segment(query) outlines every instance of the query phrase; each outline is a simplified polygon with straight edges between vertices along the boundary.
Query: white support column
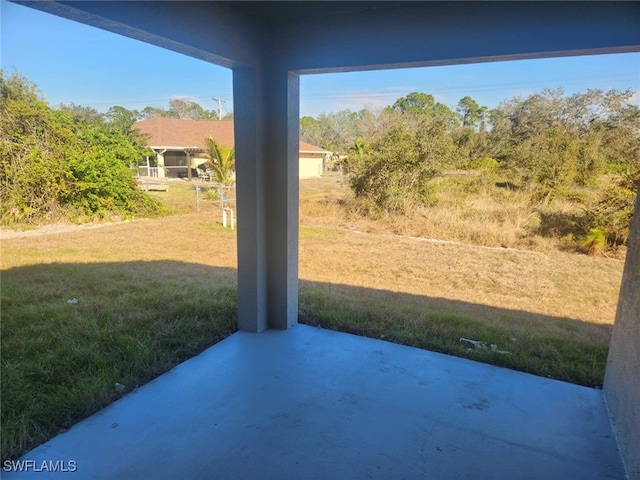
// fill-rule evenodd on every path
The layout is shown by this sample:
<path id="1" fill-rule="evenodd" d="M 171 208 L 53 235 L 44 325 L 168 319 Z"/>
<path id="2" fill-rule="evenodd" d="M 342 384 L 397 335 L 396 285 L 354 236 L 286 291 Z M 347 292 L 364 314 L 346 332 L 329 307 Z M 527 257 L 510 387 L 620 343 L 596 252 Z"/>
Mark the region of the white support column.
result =
<path id="1" fill-rule="evenodd" d="M 265 153 L 267 160 L 265 192 L 267 209 L 266 221 L 267 241 L 267 267 L 268 316 L 270 328 L 285 329 L 297 324 L 298 312 L 298 246 L 299 206 L 299 75 L 285 71 L 271 71 L 267 76 L 267 95 L 265 99 L 266 111 L 268 113 L 266 145 Z"/>
<path id="2" fill-rule="evenodd" d="M 233 70 L 235 152 L 236 158 L 236 201 L 239 221 L 237 231 L 238 259 L 238 326 L 241 331 L 260 332 L 268 327 L 267 319 L 266 258 L 264 182 L 264 125 L 263 121 L 264 113 L 263 97 L 264 86 L 253 68 L 242 68 Z"/>
<path id="3" fill-rule="evenodd" d="M 250 68 L 234 68 L 234 110 L 236 155 L 238 226 L 238 276 L 239 328 L 246 331 L 259 332 L 268 328 L 285 329 L 297 323 L 298 297 L 298 149 L 299 83 L 298 76 L 284 71 L 272 70 L 260 72 Z"/>
<path id="4" fill-rule="evenodd" d="M 164 166 L 165 168 L 164 158 L 164 154 L 166 151 L 166 149 L 158 149 L 157 151 L 156 149 L 157 157 L 157 161 L 158 177 L 165 177 Z"/>

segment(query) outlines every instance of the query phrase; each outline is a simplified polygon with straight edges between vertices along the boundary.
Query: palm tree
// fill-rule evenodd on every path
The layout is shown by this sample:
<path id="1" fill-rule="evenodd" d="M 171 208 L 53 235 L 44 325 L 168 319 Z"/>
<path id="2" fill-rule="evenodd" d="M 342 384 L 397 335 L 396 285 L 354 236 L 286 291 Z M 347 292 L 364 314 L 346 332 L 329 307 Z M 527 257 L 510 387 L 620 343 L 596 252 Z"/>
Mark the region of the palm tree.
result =
<path id="1" fill-rule="evenodd" d="M 212 137 L 208 137 L 205 141 L 206 149 L 206 154 L 209 159 L 208 163 L 212 169 L 213 177 L 219 184 L 227 184 L 231 183 L 235 165 L 235 150 L 232 148 L 224 148 L 218 145 L 218 143 Z"/>

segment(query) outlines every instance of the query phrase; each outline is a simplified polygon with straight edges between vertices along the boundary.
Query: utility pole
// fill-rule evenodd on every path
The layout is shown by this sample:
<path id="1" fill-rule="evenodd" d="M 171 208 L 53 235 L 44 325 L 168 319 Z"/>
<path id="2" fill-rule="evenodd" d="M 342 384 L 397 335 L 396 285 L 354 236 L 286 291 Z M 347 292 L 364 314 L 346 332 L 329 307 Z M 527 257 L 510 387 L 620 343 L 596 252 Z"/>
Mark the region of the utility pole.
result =
<path id="1" fill-rule="evenodd" d="M 213 100 L 218 102 L 218 119 L 221 120 L 222 120 L 223 112 L 223 104 L 225 101 L 220 97 L 216 98 L 213 98 Z"/>

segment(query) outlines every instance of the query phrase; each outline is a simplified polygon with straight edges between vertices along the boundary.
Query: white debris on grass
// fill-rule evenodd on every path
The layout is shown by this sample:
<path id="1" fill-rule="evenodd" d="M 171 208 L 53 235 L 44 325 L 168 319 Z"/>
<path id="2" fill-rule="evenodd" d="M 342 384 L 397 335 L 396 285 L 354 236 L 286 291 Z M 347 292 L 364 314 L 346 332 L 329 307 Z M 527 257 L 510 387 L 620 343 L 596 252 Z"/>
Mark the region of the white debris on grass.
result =
<path id="1" fill-rule="evenodd" d="M 464 338 L 460 338 L 460 342 L 466 343 L 472 346 L 466 350 L 468 352 L 472 351 L 475 347 L 475 349 L 481 349 L 485 350 L 489 349 L 494 352 L 502 354 L 510 354 L 510 352 L 502 350 L 498 350 L 496 344 L 490 344 L 488 347 L 485 342 Z"/>

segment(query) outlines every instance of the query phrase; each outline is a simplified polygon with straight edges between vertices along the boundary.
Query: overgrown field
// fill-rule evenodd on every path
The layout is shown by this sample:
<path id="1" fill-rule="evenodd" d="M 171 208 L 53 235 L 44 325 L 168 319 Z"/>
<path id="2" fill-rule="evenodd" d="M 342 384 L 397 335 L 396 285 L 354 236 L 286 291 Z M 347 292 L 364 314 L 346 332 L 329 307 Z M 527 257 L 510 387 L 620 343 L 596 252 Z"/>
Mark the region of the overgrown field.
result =
<path id="1" fill-rule="evenodd" d="M 222 228 L 215 202 L 204 199 L 197 213 L 193 186 L 173 182 L 169 191 L 153 194 L 180 214 L 158 218 L 44 235 L 27 236 L 2 240 L 2 459 L 19 455 L 236 330 L 236 232 Z M 349 190 L 334 177 L 301 182 L 300 277 L 299 315 L 302 322 L 439 351 L 590 386 L 601 386 L 623 265 L 623 260 L 565 252 L 548 246 L 526 251 L 416 238 L 412 236 L 437 237 L 445 230 L 429 230 L 432 219 L 425 217 L 425 224 L 363 220 L 344 212 Z M 486 342 L 487 349 L 471 348 L 460 337 Z M 488 202 L 478 202 L 477 211 L 500 211 Z M 443 238 L 470 241 L 463 233 Z M 483 240 L 480 244 L 495 245 L 494 240 Z"/>
<path id="2" fill-rule="evenodd" d="M 485 245 L 543 248 L 549 243 L 595 255 L 608 254 L 618 255 L 617 248 L 627 243 L 640 172 L 640 108 L 632 103 L 633 91 L 589 89 L 585 92 L 565 95 L 562 88 L 545 89 L 527 96 L 506 99 L 491 111 L 468 96 L 462 97 L 454 109 L 425 92 L 413 92 L 382 109 L 347 110 L 300 119 L 301 138 L 333 152 L 331 168 L 344 170 L 351 195 L 343 201 L 347 213 L 353 217 L 373 219 L 376 226 L 411 234 L 453 239 Z"/>
<path id="3" fill-rule="evenodd" d="M 307 180 L 307 195 L 301 199 L 301 222 L 312 225 L 345 228 L 371 233 L 380 233 L 437 239 L 491 247 L 512 248 L 542 252 L 563 251 L 586 254 L 585 218 L 587 209 L 598 200 L 598 192 L 606 189 L 606 185 L 582 189 L 579 199 L 573 201 L 561 198 L 546 202 L 532 202 L 530 192 L 513 189 L 494 173 L 480 170 L 468 172 L 451 172 L 433 179 L 430 185 L 435 202 L 428 207 L 418 208 L 406 215 L 382 215 L 376 219 L 358 214 L 353 194 L 345 177 L 337 174 L 317 180 Z M 626 251 L 625 245 L 604 245 L 592 254 L 624 259 Z M 613 180 L 603 177 L 600 181 L 604 184 Z"/>

